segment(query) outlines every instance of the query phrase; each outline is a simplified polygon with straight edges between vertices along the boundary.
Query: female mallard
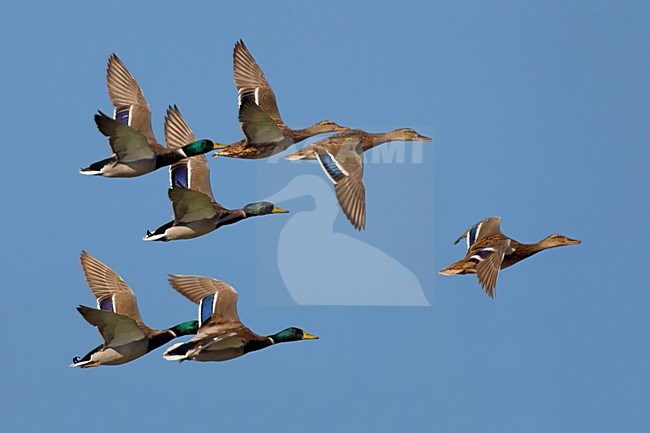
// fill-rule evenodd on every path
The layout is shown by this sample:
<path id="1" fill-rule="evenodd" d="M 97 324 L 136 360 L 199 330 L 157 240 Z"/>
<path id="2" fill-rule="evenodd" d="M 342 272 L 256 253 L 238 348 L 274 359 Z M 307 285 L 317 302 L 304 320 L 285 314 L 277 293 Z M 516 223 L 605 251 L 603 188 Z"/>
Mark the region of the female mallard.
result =
<path id="1" fill-rule="evenodd" d="M 283 151 L 292 145 L 315 135 L 323 133 L 348 130 L 329 120 L 322 121 L 305 129 L 293 130 L 282 121 L 273 91 L 264 74 L 242 40 L 235 44 L 233 56 L 234 82 L 239 96 L 239 120 L 245 139 L 239 141 L 212 155 L 236 158 L 256 159 L 268 157 Z"/>
<path id="2" fill-rule="evenodd" d="M 170 167 L 170 179 L 171 187 L 167 192 L 172 205 L 174 216 L 174 220 L 160 227 L 153 232 L 148 231 L 143 239 L 153 241 L 166 241 L 195 238 L 215 230 L 224 225 L 232 224 L 250 217 L 276 213 L 287 213 L 288 211 L 280 208 L 269 202 L 258 202 L 249 204 L 240 209 L 231 210 L 225 208 L 215 201 L 210 184 L 210 172 L 205 155 L 200 155 L 182 160 Z M 175 149 L 196 140 L 194 135 L 176 106 L 168 108 L 165 120 L 165 137 L 168 148 Z"/>
<path id="3" fill-rule="evenodd" d="M 477 223 L 457 239 L 454 244 L 458 243 L 461 239 L 466 238 L 467 244 L 467 252 L 465 257 L 461 260 L 440 271 L 439 274 L 446 275 L 476 273 L 482 287 L 492 299 L 495 295 L 496 283 L 499 270 L 506 268 L 530 256 L 546 249 L 562 246 L 580 244 L 579 240 L 572 239 L 560 234 L 553 234 L 534 244 L 522 244 L 504 235 L 500 230 L 501 217 L 492 217 Z"/>
<path id="4" fill-rule="evenodd" d="M 257 335 L 240 322 L 237 311 L 237 293 L 235 289 L 225 282 L 206 277 L 175 275 L 170 275 L 169 282 L 175 290 L 193 302 L 199 304 L 199 322 L 200 326 L 196 336 L 187 342 L 176 344 L 167 349 L 163 355 L 166 360 L 223 361 L 236 358 L 250 352 L 259 350 L 275 344 L 300 340 L 317 339 L 318 337 L 295 327 L 288 328 L 275 334 L 267 336 Z"/>
<path id="5" fill-rule="evenodd" d="M 138 83 L 117 56 L 113 54 L 109 58 L 107 70 L 107 83 L 109 95 L 114 106 L 114 119 L 101 112 L 93 117 L 100 132 L 109 138 L 109 143 L 114 154 L 109 158 L 94 163 L 79 172 L 85 175 L 100 175 L 106 177 L 134 177 L 144 175 L 161 167 L 170 165 L 184 158 L 226 147 L 208 140 L 195 141 L 177 149 L 167 149 L 156 141 L 151 124 L 151 110 Z"/>
<path id="6" fill-rule="evenodd" d="M 143 322 L 138 309 L 136 298 L 131 288 L 124 282 L 120 276 L 104 264 L 83 250 L 81 256 L 81 263 L 88 284 L 97 301 L 98 309 L 82 306 L 77 308 L 80 313 L 89 323 L 97 328 L 105 342 L 81 358 L 75 357 L 71 366 L 85 368 L 103 365 L 120 365 L 138 358 L 180 336 L 197 334 L 198 326 L 198 321 L 184 322 L 168 329 L 162 330 L 156 330 L 148 327 Z"/>
<path id="7" fill-rule="evenodd" d="M 385 133 L 369 133 L 358 129 L 345 131 L 326 138 L 285 157 L 289 160 L 317 160 L 329 179 L 334 185 L 336 196 L 347 218 L 358 231 L 365 228 L 366 219 L 365 204 L 365 189 L 362 178 L 363 174 L 363 152 L 390 141 L 432 141 L 429 137 L 422 136 L 414 130 L 409 128 L 404 128 Z"/>

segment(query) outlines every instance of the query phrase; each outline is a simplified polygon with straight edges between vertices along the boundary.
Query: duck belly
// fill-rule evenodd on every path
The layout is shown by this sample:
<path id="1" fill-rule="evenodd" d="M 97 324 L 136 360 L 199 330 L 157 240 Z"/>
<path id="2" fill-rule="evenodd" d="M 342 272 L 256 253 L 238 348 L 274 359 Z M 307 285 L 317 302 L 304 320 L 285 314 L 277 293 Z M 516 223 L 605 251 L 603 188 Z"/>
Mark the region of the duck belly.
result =
<path id="1" fill-rule="evenodd" d="M 165 230 L 164 239 L 168 241 L 175 240 L 190 239 L 198 237 L 206 234 L 216 229 L 215 225 L 175 225 Z"/>
<path id="2" fill-rule="evenodd" d="M 104 365 L 119 365 L 127 363 L 142 356 L 147 353 L 146 344 L 144 344 L 140 341 L 115 348 L 109 347 L 97 352 L 92 355 L 89 363 L 81 366 L 83 368 Z"/>
<path id="3" fill-rule="evenodd" d="M 121 177 L 128 178 L 140 176 L 151 172 L 155 170 L 155 159 L 144 160 L 129 162 L 117 162 L 113 164 L 106 165 L 101 171 L 101 175 L 105 177 Z"/>
<path id="4" fill-rule="evenodd" d="M 244 352 L 243 348 L 222 348 L 214 350 L 204 348 L 190 359 L 196 361 L 205 362 L 209 362 L 213 361 L 216 362 L 225 361 L 236 358 L 242 356 Z"/>

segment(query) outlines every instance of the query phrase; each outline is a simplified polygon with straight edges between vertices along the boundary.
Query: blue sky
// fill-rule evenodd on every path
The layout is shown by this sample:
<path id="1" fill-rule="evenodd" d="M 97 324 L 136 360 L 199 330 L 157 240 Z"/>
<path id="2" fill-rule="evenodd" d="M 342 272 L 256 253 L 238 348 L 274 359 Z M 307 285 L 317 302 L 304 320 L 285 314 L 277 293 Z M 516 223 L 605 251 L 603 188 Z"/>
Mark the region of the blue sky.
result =
<path id="1" fill-rule="evenodd" d="M 3 322 L 0 357 L 0 429 L 9 431 L 77 430 L 112 431 L 121 424 L 138 431 L 168 431 L 206 428 L 233 431 L 418 431 L 463 432 L 647 431 L 650 426 L 649 296 L 644 241 L 649 236 L 648 173 L 650 126 L 650 7 L 642 2 L 436 2 L 222 3 L 114 2 L 109 7 L 80 2 L 4 2 L 0 19 L 3 76 L 1 92 L 4 191 L 1 314 Z M 274 86 L 283 118 L 290 126 L 303 127 L 326 118 L 347 126 L 382 132 L 407 126 L 435 139 L 424 145 L 421 164 L 368 164 L 365 174 L 368 205 L 368 229 L 356 233 L 339 213 L 332 230 L 386 252 L 416 275 L 430 307 L 298 306 L 283 287 L 274 246 L 289 218 L 319 206 L 307 196 L 286 201 L 293 214 L 252 219 L 192 241 L 155 245 L 140 240 L 146 230 L 168 221 L 165 170 L 132 180 L 86 178 L 76 173 L 81 166 L 107 156 L 108 148 L 91 119 L 95 110 L 111 110 L 105 84 L 106 59 L 115 51 L 137 78 L 153 110 L 154 130 L 161 141 L 165 107 L 176 103 L 197 136 L 228 142 L 240 139 L 231 60 L 232 46 L 242 37 Z M 100 342 L 98 335 L 73 309 L 79 304 L 93 305 L 77 259 L 84 248 L 118 272 L 134 288 L 146 323 L 161 328 L 196 317 L 196 307 L 168 287 L 166 273 L 199 274 L 223 279 L 239 289 L 239 316 L 254 331 L 268 335 L 289 326 L 300 326 L 322 339 L 273 347 L 226 363 L 170 363 L 157 351 L 128 365 L 79 371 L 66 365 Z M 442 277 L 436 272 L 465 253 L 453 240 L 473 223 L 495 214 L 503 218 L 502 231 L 521 242 L 534 242 L 555 231 L 583 240 L 583 245 L 548 251 L 501 273 L 495 301 L 483 294 L 474 276 Z M 210 159 L 214 192 L 223 205 L 235 207 L 272 195 L 300 174 L 325 178 L 316 165 Z"/>

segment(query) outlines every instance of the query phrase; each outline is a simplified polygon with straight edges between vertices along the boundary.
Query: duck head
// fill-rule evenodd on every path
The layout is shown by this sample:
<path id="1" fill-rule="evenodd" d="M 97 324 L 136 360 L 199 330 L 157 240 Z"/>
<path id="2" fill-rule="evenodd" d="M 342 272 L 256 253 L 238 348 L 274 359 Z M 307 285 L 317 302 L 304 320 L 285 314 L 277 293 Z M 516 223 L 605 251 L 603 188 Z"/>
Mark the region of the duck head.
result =
<path id="1" fill-rule="evenodd" d="M 388 135 L 392 141 L 420 141 L 427 142 L 431 141 L 431 138 L 422 135 L 417 132 L 413 129 L 409 128 L 402 128 L 389 132 Z"/>
<path id="2" fill-rule="evenodd" d="M 334 122 L 329 120 L 325 120 L 320 122 L 319 122 L 314 125 L 310 128 L 310 132 L 317 134 L 332 132 L 345 131 L 350 128 L 341 126 Z"/>
<path id="3" fill-rule="evenodd" d="M 541 241 L 541 245 L 545 248 L 550 248 L 568 245 L 572 245 L 581 244 L 581 240 L 573 239 L 561 234 L 556 233 L 550 235 Z"/>
<path id="4" fill-rule="evenodd" d="M 289 211 L 281 208 L 270 202 L 265 201 L 248 204 L 242 209 L 244 212 L 246 217 L 258 216 L 270 214 L 275 213 L 288 213 Z"/>
<path id="5" fill-rule="evenodd" d="M 275 344 L 280 343 L 296 341 L 305 340 L 316 339 L 320 338 L 318 336 L 308 333 L 301 329 L 293 327 L 291 327 L 277 333 L 273 335 L 269 336 Z"/>
<path id="6" fill-rule="evenodd" d="M 208 139 L 202 139 L 197 141 L 190 143 L 186 145 L 182 148 L 185 154 L 189 157 L 204 154 L 212 150 L 222 149 L 228 146 L 226 145 L 216 143 Z"/>

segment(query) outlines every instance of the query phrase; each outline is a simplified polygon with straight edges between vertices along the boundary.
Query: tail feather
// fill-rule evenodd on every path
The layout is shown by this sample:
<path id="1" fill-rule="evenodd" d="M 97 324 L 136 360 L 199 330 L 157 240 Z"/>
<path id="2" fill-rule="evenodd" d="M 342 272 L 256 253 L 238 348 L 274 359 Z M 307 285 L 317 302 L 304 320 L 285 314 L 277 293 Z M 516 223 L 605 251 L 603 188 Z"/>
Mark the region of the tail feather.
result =
<path id="1" fill-rule="evenodd" d="M 286 155 L 284 158 L 287 160 L 293 161 L 294 160 L 298 160 L 305 159 L 307 155 L 301 152 L 303 151 L 299 151 L 292 154 Z"/>
<path id="2" fill-rule="evenodd" d="M 446 268 L 439 271 L 438 274 L 443 275 L 454 275 L 459 274 L 463 271 L 459 269 L 457 269 Z"/>
<path id="3" fill-rule="evenodd" d="M 167 360 L 172 361 L 177 360 L 181 361 L 186 360 L 188 356 L 190 351 L 194 348 L 196 342 L 190 341 L 186 342 L 180 343 L 175 344 L 170 347 L 164 352 L 163 357 Z"/>
<path id="4" fill-rule="evenodd" d="M 111 157 L 106 159 L 93 163 L 89 166 L 80 170 L 80 173 L 86 175 L 102 175 L 102 169 L 109 164 L 113 163 L 116 161 L 115 157 Z"/>
<path id="5" fill-rule="evenodd" d="M 441 275 L 471 274 L 476 273 L 477 271 L 476 266 L 476 262 L 470 261 L 461 260 L 452 264 L 446 268 L 443 269 L 438 272 Z"/>
<path id="6" fill-rule="evenodd" d="M 83 361 L 77 361 L 79 362 L 72 361 L 74 362 L 68 366 L 70 367 L 78 367 L 85 368 L 94 367 L 98 365 L 99 364 L 95 361 L 90 360 L 87 360 Z"/>
<path id="7" fill-rule="evenodd" d="M 161 226 L 153 232 L 148 230 L 143 240 L 148 241 L 167 241 L 166 237 L 165 239 L 166 230 L 172 227 L 174 223 L 173 220 Z"/>

